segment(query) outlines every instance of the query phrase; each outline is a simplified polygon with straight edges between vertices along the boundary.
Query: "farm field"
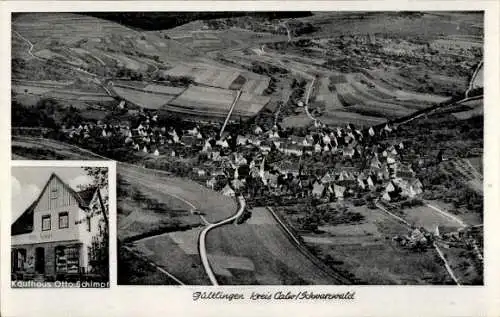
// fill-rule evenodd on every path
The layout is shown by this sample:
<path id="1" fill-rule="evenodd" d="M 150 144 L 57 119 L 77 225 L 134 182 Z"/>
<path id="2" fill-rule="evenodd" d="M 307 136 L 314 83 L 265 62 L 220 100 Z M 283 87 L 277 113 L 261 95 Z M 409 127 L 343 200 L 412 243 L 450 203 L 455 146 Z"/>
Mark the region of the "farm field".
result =
<path id="1" fill-rule="evenodd" d="M 192 85 L 179 96 L 171 101 L 168 105 L 179 107 L 182 113 L 182 109 L 189 111 L 200 112 L 212 116 L 226 116 L 233 101 L 237 93 L 238 92 L 219 88 L 196 86 Z M 242 93 L 241 96 L 234 109 L 233 115 L 250 116 L 255 115 L 266 105 L 270 98 L 265 96 L 259 96 L 246 93 Z"/>
<path id="2" fill-rule="evenodd" d="M 178 285 L 178 283 L 154 267 L 144 258 L 136 253 L 134 253 L 127 249 L 123 246 L 119 246 L 117 254 L 120 265 L 117 268 L 118 272 L 117 281 L 118 285 Z"/>
<path id="3" fill-rule="evenodd" d="M 423 32 L 430 38 L 437 38 L 444 34 L 450 35 L 473 36 L 479 36 L 483 33 L 481 29 L 473 26 L 481 22 L 481 15 L 470 16 L 466 14 L 442 12 L 417 13 L 406 15 L 401 15 L 397 13 L 379 12 L 374 12 L 368 16 L 358 12 L 325 12 L 308 17 L 299 18 L 300 21 L 321 25 L 321 29 L 314 33 L 315 36 L 322 37 L 328 37 L 355 34 L 380 33 L 389 33 L 396 34 L 402 37 L 420 36 Z M 458 19 L 460 27 L 456 28 Z"/>
<path id="4" fill-rule="evenodd" d="M 111 102 L 115 99 L 106 94 L 104 90 L 98 86 L 96 86 L 84 83 L 77 83 L 64 81 L 60 82 L 52 81 L 43 81 L 39 82 L 33 81 L 16 81 L 12 83 L 11 88 L 14 94 L 21 95 L 38 95 L 43 98 L 51 98 L 65 100 L 74 100 L 94 102 Z"/>
<path id="5" fill-rule="evenodd" d="M 142 168 L 134 168 L 127 165 L 119 164 L 117 170 L 118 175 L 129 183 L 139 186 L 146 195 L 154 195 L 153 197 L 160 202 L 164 202 L 168 205 L 174 198 L 175 204 L 172 208 L 179 207 L 179 200 L 188 205 L 190 209 L 197 210 L 204 215 L 207 220 L 211 222 L 215 222 L 226 218 L 234 214 L 237 210 L 236 201 L 231 198 L 211 190 L 193 181 L 170 176 L 163 173 Z"/>
<path id="6" fill-rule="evenodd" d="M 28 94 L 41 95 L 46 93 L 52 90 L 54 88 L 48 87 L 42 87 L 30 85 L 18 85 L 14 84 L 11 86 L 11 90 L 15 93 L 20 94 Z"/>
<path id="7" fill-rule="evenodd" d="M 132 88 L 127 88 L 123 86 L 113 85 L 112 90 L 121 98 L 138 106 L 145 108 L 154 109 L 158 109 L 162 106 L 166 104 L 175 98 L 175 96 L 161 93 L 157 93 L 142 91 L 138 89 Z"/>
<path id="8" fill-rule="evenodd" d="M 431 232 L 435 232 L 437 226 L 444 226 L 449 227 L 460 228 L 461 226 L 458 222 L 443 215 L 429 207 L 425 206 L 420 206 L 416 207 L 403 209 L 401 211 L 403 214 L 403 218 L 411 224 L 417 227 L 424 227 L 427 231 Z"/>
<path id="9" fill-rule="evenodd" d="M 170 95 L 178 95 L 184 91 L 184 88 L 178 87 L 169 86 L 141 81 L 125 81 L 119 80 L 117 81 L 113 81 L 113 86 L 118 87 L 135 90 L 142 92 L 161 94 Z"/>
<path id="10" fill-rule="evenodd" d="M 336 279 L 325 273 L 320 269 L 293 245 L 274 219 L 265 208 L 254 208 L 252 212 L 252 217 L 245 224 L 221 226 L 210 231 L 207 236 L 207 251 L 209 255 L 210 262 L 220 268 L 217 276 L 220 284 L 253 285 L 290 285 L 301 284 L 332 285 L 339 283 Z"/>
<path id="11" fill-rule="evenodd" d="M 48 35 L 56 36 L 61 41 L 67 43 L 74 43 L 91 34 L 96 38 L 104 37 L 108 34 L 120 34 L 127 35 L 131 30 L 119 24 L 83 15 L 79 15 L 68 13 L 63 14 L 57 13 L 44 13 L 43 15 L 39 14 L 35 15 L 31 14 L 20 14 L 15 17 L 13 28 L 23 34 L 29 34 L 30 39 L 37 43 L 45 43 Z"/>
<path id="12" fill-rule="evenodd" d="M 483 106 L 481 106 L 474 109 L 458 112 L 453 113 L 452 115 L 459 120 L 466 120 L 476 116 L 479 116 L 484 115 L 484 110 Z"/>
<path id="13" fill-rule="evenodd" d="M 14 52 L 15 56 L 30 61 L 31 57 L 27 52 L 29 45 L 20 36 L 34 44 L 33 54 L 49 60 L 53 62 L 62 61 L 68 65 L 57 65 L 53 68 L 67 68 L 72 66 L 82 68 L 90 73 L 104 75 L 126 69 L 131 71 L 148 73 L 154 70 L 160 61 L 174 61 L 193 55 L 190 49 L 182 46 L 177 42 L 165 38 L 161 39 L 153 33 L 136 31 L 121 24 L 86 15 L 66 13 L 40 13 L 34 14 L 26 13 L 13 16 L 13 38 L 16 44 Z M 51 80 L 55 71 L 46 65 L 29 65 L 30 68 L 43 68 L 42 75 Z M 165 62 L 164 66 L 170 65 Z"/>
<path id="14" fill-rule="evenodd" d="M 483 223 L 482 219 L 480 219 L 480 215 L 476 213 L 470 212 L 463 212 L 457 215 L 453 214 L 455 216 L 464 222 L 465 224 L 474 226 L 475 225 L 482 225 Z M 429 200 L 428 203 L 437 208 L 441 209 L 441 210 L 450 212 L 455 209 L 452 203 L 447 203 L 441 200 Z"/>
<path id="15" fill-rule="evenodd" d="M 338 97 L 337 92 L 331 92 L 329 88 L 330 83 L 330 79 L 328 77 L 324 77 L 320 79 L 320 84 L 318 92 L 316 95 L 315 100 L 317 102 L 323 102 L 325 105 L 325 111 L 333 111 L 344 108 Z"/>
<path id="16" fill-rule="evenodd" d="M 348 82 L 360 88 L 361 86 L 364 91 L 367 87 L 372 88 L 374 93 L 378 93 L 381 97 L 392 98 L 397 102 L 408 101 L 413 101 L 414 103 L 435 104 L 443 102 L 449 98 L 445 96 L 441 96 L 424 93 L 418 93 L 410 90 L 400 89 L 394 89 L 394 86 L 390 85 L 385 85 L 383 81 L 379 81 L 376 79 L 381 79 L 382 77 L 375 79 L 376 78 L 371 78 L 361 73 L 356 73 L 354 74 L 346 75 Z M 387 73 L 383 72 L 384 76 Z M 420 105 L 420 107 L 426 107 L 421 105 Z M 418 104 L 414 106 L 419 106 Z"/>
<path id="17" fill-rule="evenodd" d="M 13 154 L 29 159 L 60 160 L 101 160 L 103 158 L 89 151 L 86 151 L 64 143 L 48 139 L 44 139 L 12 135 L 11 146 Z"/>
<path id="18" fill-rule="evenodd" d="M 196 83 L 208 86 L 223 88 L 229 88 L 233 81 L 239 76 L 239 72 L 235 71 L 212 67 L 208 67 L 208 65 L 199 66 L 195 65 L 178 65 L 173 68 L 168 70 L 163 73 L 166 75 L 176 77 L 184 76 L 193 78 Z"/>
<path id="19" fill-rule="evenodd" d="M 468 185 L 469 187 L 477 192 L 482 194 L 483 190 L 483 178 L 481 174 L 465 159 L 455 159 L 448 161 L 442 162 L 440 165 L 441 171 L 447 174 Z"/>
<path id="20" fill-rule="evenodd" d="M 246 72 L 242 72 L 241 76 L 246 79 L 246 80 L 241 89 L 245 92 L 255 95 L 262 95 L 265 89 L 269 86 L 270 78 L 261 76 L 255 76 L 254 74 Z"/>
<path id="21" fill-rule="evenodd" d="M 50 80 L 40 80 L 36 81 L 17 79 L 12 79 L 12 83 L 18 85 L 36 86 L 40 87 L 57 88 L 55 87 L 60 88 L 68 86 L 74 83 L 76 81 L 74 80 L 66 80 L 62 81 Z"/>
<path id="22" fill-rule="evenodd" d="M 386 122 L 388 120 L 383 118 L 370 115 L 365 115 L 357 113 L 344 111 L 334 111 L 332 112 L 324 113 L 320 118 L 322 122 L 326 124 L 333 125 L 341 125 L 347 122 L 357 125 L 362 126 L 368 126 L 375 125 Z"/>
<path id="23" fill-rule="evenodd" d="M 182 230 L 201 225 L 199 216 L 191 214 L 191 207 L 183 201 L 171 196 L 166 195 L 159 191 L 145 190 L 128 182 L 120 176 L 117 183 L 118 188 L 117 201 L 117 235 L 121 241 L 126 241 L 163 232 Z"/>
<path id="24" fill-rule="evenodd" d="M 379 210 L 372 210 L 364 207 L 351 207 L 355 211 L 360 213 L 366 218 L 360 224 L 319 227 L 325 233 L 313 235 L 304 235 L 304 240 L 320 254 L 320 259 L 329 256 L 331 261 L 341 269 L 352 272 L 361 284 L 381 285 L 392 284 L 408 284 L 447 283 L 452 282 L 434 250 L 430 249 L 422 253 L 405 249 L 391 240 L 394 235 L 407 234 L 409 229 L 398 221 Z"/>
<path id="25" fill-rule="evenodd" d="M 210 285 L 210 282 L 205 272 L 198 253 L 197 244 L 197 239 L 200 229 L 193 229 L 185 232 L 172 234 L 164 234 L 139 240 L 130 245 L 132 249 L 169 272 L 188 285 Z"/>

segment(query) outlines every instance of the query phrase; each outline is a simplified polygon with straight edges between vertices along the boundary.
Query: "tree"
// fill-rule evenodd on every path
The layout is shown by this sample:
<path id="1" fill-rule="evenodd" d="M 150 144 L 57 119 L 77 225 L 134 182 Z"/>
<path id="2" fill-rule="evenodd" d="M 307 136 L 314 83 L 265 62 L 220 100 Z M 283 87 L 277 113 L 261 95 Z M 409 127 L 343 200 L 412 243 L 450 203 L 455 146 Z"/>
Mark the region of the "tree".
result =
<path id="1" fill-rule="evenodd" d="M 92 267 L 92 273 L 97 274 L 106 281 L 109 277 L 109 231 L 108 208 L 108 198 L 107 190 L 101 191 L 108 188 L 108 176 L 109 172 L 107 167 L 83 167 L 87 174 L 92 180 L 92 184 L 87 186 L 82 186 L 82 189 L 86 189 L 94 187 L 98 189 L 101 195 L 103 211 L 97 204 L 90 206 L 90 211 L 88 217 L 92 217 L 101 211 L 104 212 L 103 217 L 99 217 L 100 222 L 98 226 L 99 230 L 97 234 L 92 238 L 91 245 L 89 249 L 89 262 Z"/>

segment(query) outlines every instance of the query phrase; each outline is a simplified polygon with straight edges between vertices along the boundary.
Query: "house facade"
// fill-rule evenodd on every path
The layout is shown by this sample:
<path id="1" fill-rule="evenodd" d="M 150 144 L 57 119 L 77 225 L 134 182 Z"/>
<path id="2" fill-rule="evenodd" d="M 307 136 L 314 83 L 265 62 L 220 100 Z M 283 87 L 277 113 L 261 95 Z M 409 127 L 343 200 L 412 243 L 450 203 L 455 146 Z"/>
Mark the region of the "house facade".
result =
<path id="1" fill-rule="evenodd" d="M 47 279 L 52 279 L 71 274 L 84 274 L 93 272 L 94 260 L 95 245 L 103 241 L 103 235 L 108 233 L 106 208 L 99 189 L 94 187 L 79 191 L 75 191 L 55 174 L 52 174 L 38 197 L 16 221 L 11 225 L 11 272 L 17 276 L 42 276 Z"/>

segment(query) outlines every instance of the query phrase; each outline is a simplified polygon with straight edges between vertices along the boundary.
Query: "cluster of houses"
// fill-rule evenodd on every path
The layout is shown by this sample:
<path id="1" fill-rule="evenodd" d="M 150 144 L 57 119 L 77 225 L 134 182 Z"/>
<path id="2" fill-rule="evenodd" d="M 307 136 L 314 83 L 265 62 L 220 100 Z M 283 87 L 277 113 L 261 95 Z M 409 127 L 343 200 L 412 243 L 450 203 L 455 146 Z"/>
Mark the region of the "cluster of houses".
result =
<path id="1" fill-rule="evenodd" d="M 204 134 L 198 126 L 180 131 L 173 128 L 159 127 L 157 115 L 148 117 L 135 127 L 97 123 L 64 129 L 69 138 L 80 137 L 85 139 L 93 135 L 107 138 L 118 136 L 125 147 L 133 151 L 145 153 L 154 157 L 176 156 L 178 148 L 190 148 L 195 155 L 202 155 L 205 159 L 204 164 L 193 168 L 194 177 L 211 189 L 221 190 L 222 194 L 232 196 L 239 192 L 245 191 L 247 180 L 253 179 L 271 195 L 311 195 L 315 198 L 325 200 L 342 199 L 346 196 L 354 196 L 358 193 L 377 192 L 383 200 L 389 201 L 402 197 L 413 197 L 422 192 L 422 183 L 418 180 L 410 166 L 402 163 L 401 158 L 405 150 L 403 143 L 382 147 L 372 140 L 390 135 L 394 129 L 387 125 L 377 131 L 372 127 L 365 130 L 357 129 L 349 123 L 344 127 L 329 128 L 322 125 L 302 136 L 291 135 L 275 126 L 267 131 L 258 126 L 254 127 L 250 133 L 237 135 L 225 134 L 221 136 Z M 314 173 L 313 168 L 304 163 L 308 158 L 313 156 L 341 162 L 341 167 L 320 166 Z M 277 162 L 266 162 L 266 158 L 273 151 L 280 154 L 283 159 Z"/>
<path id="2" fill-rule="evenodd" d="M 405 235 L 398 235 L 393 237 L 393 241 L 398 242 L 401 246 L 406 247 L 411 249 L 420 248 L 424 249 L 432 244 L 433 238 L 432 234 L 423 228 L 413 228 Z"/>

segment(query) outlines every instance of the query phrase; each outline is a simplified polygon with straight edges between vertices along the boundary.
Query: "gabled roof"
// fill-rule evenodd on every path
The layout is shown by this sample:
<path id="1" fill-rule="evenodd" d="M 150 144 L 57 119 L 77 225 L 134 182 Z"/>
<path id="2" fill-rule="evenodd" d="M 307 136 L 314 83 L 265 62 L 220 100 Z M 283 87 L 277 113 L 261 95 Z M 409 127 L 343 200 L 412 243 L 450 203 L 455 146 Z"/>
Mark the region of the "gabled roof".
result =
<path id="1" fill-rule="evenodd" d="M 35 208 L 37 201 L 36 199 L 18 218 L 17 218 L 11 226 L 11 235 L 16 235 L 28 233 L 32 232 L 33 228 L 33 212 Z"/>
<path id="2" fill-rule="evenodd" d="M 78 203 L 81 208 L 87 208 L 91 202 L 94 197 L 98 187 L 92 186 L 78 192 L 74 190 L 58 176 L 54 173 L 52 173 L 39 195 L 35 201 L 17 218 L 11 226 L 11 235 L 16 235 L 28 233 L 32 232 L 33 228 L 33 219 L 34 211 L 39 201 L 43 195 L 52 179 L 55 178 L 71 193 Z M 102 199 L 99 194 L 100 203 L 102 203 Z"/>
<path id="3" fill-rule="evenodd" d="M 97 187 L 93 186 L 75 193 L 78 195 L 76 196 L 80 197 L 80 204 L 85 207 L 89 206 L 89 205 L 93 198 L 97 189 Z"/>

